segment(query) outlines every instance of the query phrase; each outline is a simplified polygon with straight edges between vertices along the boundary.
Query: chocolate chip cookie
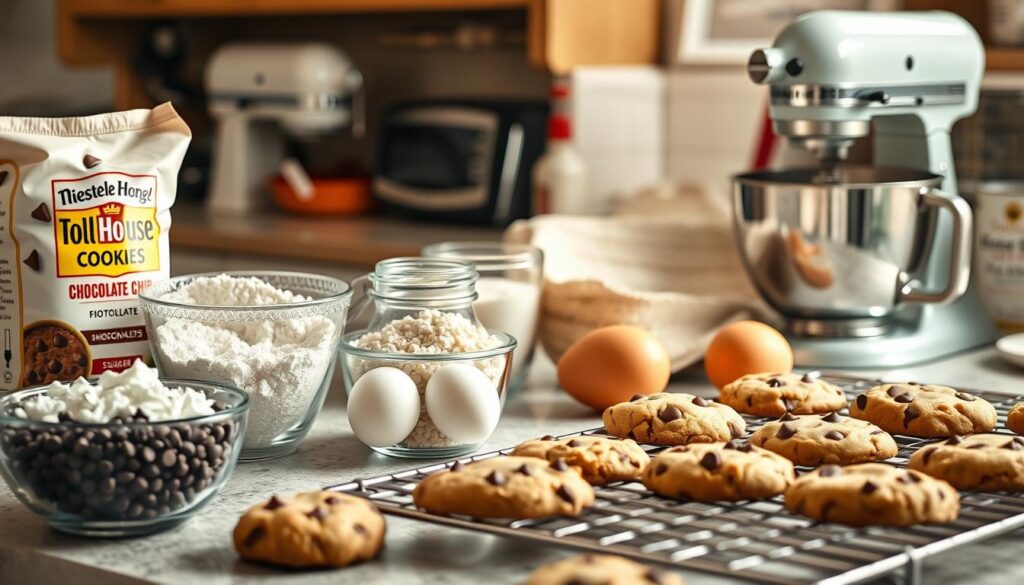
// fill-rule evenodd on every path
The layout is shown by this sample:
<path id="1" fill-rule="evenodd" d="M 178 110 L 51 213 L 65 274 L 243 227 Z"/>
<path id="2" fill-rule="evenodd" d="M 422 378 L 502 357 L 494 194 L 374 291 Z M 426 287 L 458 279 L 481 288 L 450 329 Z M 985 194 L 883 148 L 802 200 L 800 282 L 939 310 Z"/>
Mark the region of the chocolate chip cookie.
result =
<path id="1" fill-rule="evenodd" d="M 650 460 L 646 452 L 633 440 L 581 435 L 560 439 L 549 437 L 523 442 L 512 451 L 512 456 L 534 457 L 553 462 L 562 459 L 572 467 L 579 471 L 587 482 L 593 485 L 603 485 L 614 482 L 636 479 Z"/>
<path id="2" fill-rule="evenodd" d="M 914 470 L 901 469 L 881 463 L 866 463 L 845 467 L 826 465 L 799 477 L 785 493 L 785 505 L 790 512 L 825 522 L 832 522 L 856 526 L 908 526 L 917 524 L 951 522 L 957 518 L 959 510 L 959 493 L 949 484 Z"/>
<path id="3" fill-rule="evenodd" d="M 814 467 L 823 464 L 849 464 L 883 460 L 897 455 L 897 445 L 890 435 L 869 422 L 843 416 L 834 411 L 826 415 L 793 415 L 788 413 L 776 421 L 766 423 L 749 438 L 752 444 L 769 450 L 785 457 L 797 465 Z"/>
<path id="4" fill-rule="evenodd" d="M 1024 435 L 1024 402 L 1022 402 L 1014 405 L 1008 413 L 1006 421 L 1006 427 L 1010 430 L 1018 434 Z"/>
<path id="5" fill-rule="evenodd" d="M 250 508 L 239 520 L 233 532 L 234 545 L 238 553 L 247 560 L 298 568 L 327 567 L 343 567 L 373 558 L 382 547 L 385 530 L 385 521 L 375 505 L 364 499 L 332 492 L 320 491 L 300 493 L 286 498 L 275 496 Z"/>
<path id="6" fill-rule="evenodd" d="M 743 435 L 746 425 L 742 417 L 728 406 L 692 395 L 679 393 L 657 393 L 648 396 L 636 395 L 629 401 L 609 407 L 603 414 L 603 420 L 606 431 L 612 435 L 636 440 L 641 443 L 664 445 L 683 445 L 691 443 L 705 443 L 726 441 Z"/>
<path id="7" fill-rule="evenodd" d="M 856 397 L 850 406 L 850 413 L 852 417 L 872 422 L 882 429 L 891 433 L 922 437 L 944 437 L 992 431 L 997 419 L 995 408 L 987 401 L 949 387 L 937 385 L 909 383 L 893 384 L 881 384 Z"/>
<path id="8" fill-rule="evenodd" d="M 53 321 L 43 321 L 30 324 L 24 332 L 24 369 L 22 377 L 22 385 L 27 386 L 46 384 L 56 381 L 72 381 L 81 376 L 88 376 L 90 360 L 88 348 L 80 333 L 65 324 Z"/>
<path id="9" fill-rule="evenodd" d="M 680 576 L 617 556 L 586 554 L 543 565 L 534 571 L 527 579 L 526 585 L 584 585 L 588 584 L 631 585 L 683 585 L 684 581 Z"/>
<path id="10" fill-rule="evenodd" d="M 769 417 L 778 417 L 788 412 L 799 414 L 829 413 L 846 407 L 846 398 L 844 392 L 838 387 L 813 374 L 767 374 L 747 375 L 723 387 L 720 391 L 720 401 L 743 413 Z"/>
<path id="11" fill-rule="evenodd" d="M 705 501 L 730 501 L 767 498 L 781 493 L 796 479 L 792 462 L 774 453 L 755 447 L 748 443 L 733 440 L 727 443 L 697 444 L 674 447 L 655 456 L 644 472 L 642 479 L 644 485 L 659 495 L 672 498 Z"/>
<path id="12" fill-rule="evenodd" d="M 508 456 L 491 458 L 464 465 L 457 463 L 448 470 L 434 473 L 419 483 L 412 494 L 416 506 L 437 514 L 459 514 L 484 518 L 535 518 L 559 515 L 574 516 L 593 503 L 595 498 L 593 490 L 577 471 L 562 459 L 552 463 L 532 457 Z"/>
<path id="13" fill-rule="evenodd" d="M 948 482 L 959 489 L 974 489 L 998 491 L 1024 491 L 1024 437 L 995 434 L 978 434 L 963 437 L 954 436 L 942 442 L 926 446 L 916 451 L 909 460 L 909 467 Z"/>

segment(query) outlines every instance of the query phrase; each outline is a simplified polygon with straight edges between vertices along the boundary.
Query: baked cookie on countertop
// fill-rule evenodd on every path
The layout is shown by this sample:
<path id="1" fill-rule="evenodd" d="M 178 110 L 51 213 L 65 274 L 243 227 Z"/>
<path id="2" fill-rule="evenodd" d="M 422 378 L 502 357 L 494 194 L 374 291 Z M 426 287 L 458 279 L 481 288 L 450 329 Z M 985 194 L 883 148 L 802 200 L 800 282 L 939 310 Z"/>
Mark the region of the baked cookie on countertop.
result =
<path id="1" fill-rule="evenodd" d="M 973 489 L 997 491 L 1024 491 L 1024 437 L 998 434 L 977 434 L 962 437 L 954 436 L 944 441 L 921 447 L 911 457 L 907 466 L 911 468 L 948 482 L 957 488 L 967 490 Z"/>
<path id="2" fill-rule="evenodd" d="M 670 448 L 655 456 L 644 472 L 642 479 L 644 485 L 659 495 L 671 498 L 704 501 L 730 501 L 767 498 L 781 493 L 796 479 L 793 464 L 788 460 L 776 454 L 741 441 L 731 441 L 727 443 L 695 444 Z"/>
<path id="3" fill-rule="evenodd" d="M 1022 402 L 1014 405 L 1008 413 L 1005 427 L 1017 434 L 1024 435 L 1024 402 Z"/>
<path id="4" fill-rule="evenodd" d="M 850 405 L 849 410 L 852 417 L 871 422 L 887 432 L 920 437 L 945 437 L 991 431 L 995 427 L 997 416 L 995 408 L 988 402 L 975 396 L 946 386 L 910 383 L 888 383 L 873 387 L 863 394 L 857 396 Z"/>
<path id="5" fill-rule="evenodd" d="M 684 581 L 681 576 L 656 568 L 647 566 L 619 556 L 586 554 L 543 565 L 530 574 L 525 585 L 588 585 L 592 584 L 611 585 L 683 585 Z"/>
<path id="6" fill-rule="evenodd" d="M 499 456 L 467 464 L 456 463 L 448 470 L 433 473 L 418 484 L 412 495 L 416 506 L 436 514 L 459 514 L 483 518 L 536 518 L 559 515 L 574 516 L 594 503 L 595 496 L 593 490 L 580 474 L 563 460 L 550 462 L 533 457 Z"/>
<path id="7" fill-rule="evenodd" d="M 612 435 L 636 440 L 641 443 L 661 445 L 683 445 L 691 443 L 721 442 L 740 437 L 744 434 L 746 426 L 744 419 L 730 407 L 689 394 L 677 393 L 657 393 L 648 396 L 636 395 L 630 401 L 611 406 L 603 412 L 603 420 L 606 431 Z"/>
<path id="8" fill-rule="evenodd" d="M 805 516 L 824 522 L 833 522 L 856 526 L 908 526 L 917 524 L 951 522 L 957 518 L 959 510 L 959 493 L 949 484 L 914 470 L 902 469 L 882 463 L 866 463 L 845 467 L 826 465 L 800 476 L 785 492 L 785 506 L 792 513 Z"/>
<path id="9" fill-rule="evenodd" d="M 581 473 L 586 481 L 593 485 L 603 485 L 614 482 L 637 479 L 650 460 L 646 452 L 634 440 L 583 435 L 560 439 L 549 437 L 527 441 L 517 446 L 510 455 L 517 456 L 534 457 L 553 462 L 562 459 Z"/>
<path id="10" fill-rule="evenodd" d="M 895 440 L 887 433 L 870 422 L 851 418 L 834 412 L 826 415 L 805 415 L 797 416 L 787 413 L 778 420 L 766 423 L 750 437 L 751 444 L 764 448 L 783 456 L 797 465 L 813 467 L 823 464 L 836 464 L 843 465 L 884 460 L 896 455 L 898 450 Z"/>
<path id="11" fill-rule="evenodd" d="M 234 545 L 239 555 L 248 560 L 296 568 L 331 567 L 344 567 L 373 558 L 381 549 L 385 532 L 385 520 L 375 505 L 365 499 L 333 492 L 321 491 L 300 493 L 290 497 L 281 498 L 275 496 L 250 508 L 239 520 L 233 532 Z"/>
<path id="12" fill-rule="evenodd" d="M 788 412 L 796 414 L 823 414 L 839 410 L 846 406 L 847 402 L 844 392 L 838 387 L 813 374 L 793 374 L 764 373 L 747 375 L 723 387 L 720 391 L 720 401 L 740 412 L 753 415 L 771 417 L 779 417 Z"/>

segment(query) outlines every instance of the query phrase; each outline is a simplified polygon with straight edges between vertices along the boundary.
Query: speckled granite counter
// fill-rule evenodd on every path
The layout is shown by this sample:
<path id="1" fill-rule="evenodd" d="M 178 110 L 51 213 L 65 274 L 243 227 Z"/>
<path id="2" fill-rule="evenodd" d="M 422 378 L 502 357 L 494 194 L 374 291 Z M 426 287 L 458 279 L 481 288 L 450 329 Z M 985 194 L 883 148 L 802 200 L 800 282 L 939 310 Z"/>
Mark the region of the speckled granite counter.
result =
<path id="1" fill-rule="evenodd" d="M 459 583 L 519 584 L 532 567 L 568 554 L 560 549 L 389 517 L 385 552 L 374 562 L 344 570 L 303 573 L 287 573 L 240 562 L 231 548 L 230 533 L 238 514 L 251 504 L 273 492 L 284 493 L 414 467 L 415 462 L 385 459 L 359 444 L 350 432 L 344 412 L 344 392 L 336 385 L 312 432 L 294 456 L 271 463 L 240 465 L 217 499 L 199 516 L 177 530 L 141 539 L 104 541 L 67 537 L 48 529 L 42 520 L 21 507 L 5 485 L 0 485 L 0 585 L 27 585 L 61 583 L 113 585 L 151 583 L 222 585 L 227 584 L 426 584 L 439 585 Z M 559 434 L 599 425 L 599 417 L 553 389 L 553 368 L 547 362 L 534 369 L 531 387 L 510 399 L 497 432 L 485 448 L 489 450 L 545 433 Z M 925 582 L 931 584 L 971 583 L 976 584 L 1017 583 L 1024 581 L 1024 560 L 1020 559 L 1021 533 L 944 554 L 926 564 Z M 889 373 L 892 378 L 938 381 L 974 388 L 1012 392 L 1024 392 L 1024 373 L 1003 364 L 992 350 L 981 350 L 932 364 Z M 696 372 L 674 379 L 672 389 L 711 395 L 711 386 Z M 688 584 L 726 583 L 730 580 L 688 572 Z"/>

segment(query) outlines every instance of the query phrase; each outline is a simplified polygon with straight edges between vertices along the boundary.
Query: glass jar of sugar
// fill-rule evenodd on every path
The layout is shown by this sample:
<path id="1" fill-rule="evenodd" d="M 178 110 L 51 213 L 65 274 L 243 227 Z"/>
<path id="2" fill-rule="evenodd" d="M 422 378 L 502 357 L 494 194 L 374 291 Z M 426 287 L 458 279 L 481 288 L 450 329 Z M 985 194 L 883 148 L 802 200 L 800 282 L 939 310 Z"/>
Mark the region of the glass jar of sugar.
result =
<path id="1" fill-rule="evenodd" d="M 349 399 L 346 411 L 355 437 L 378 452 L 397 457 L 444 458 L 477 450 L 496 428 L 511 374 L 516 340 L 506 332 L 485 329 L 475 314 L 477 271 L 470 261 L 442 258 L 394 258 L 377 263 L 374 272 L 356 280 L 352 314 L 356 320 L 372 306 L 372 315 L 366 328 L 347 333 L 340 344 L 345 386 Z"/>
<path id="2" fill-rule="evenodd" d="M 425 257 L 460 259 L 473 262 L 480 277 L 475 287 L 479 298 L 473 304 L 477 316 L 486 328 L 509 332 L 518 342 L 513 361 L 510 391 L 524 383 L 532 361 L 540 315 L 543 272 L 543 251 L 530 245 L 495 242 L 443 242 L 426 246 L 421 253 Z"/>

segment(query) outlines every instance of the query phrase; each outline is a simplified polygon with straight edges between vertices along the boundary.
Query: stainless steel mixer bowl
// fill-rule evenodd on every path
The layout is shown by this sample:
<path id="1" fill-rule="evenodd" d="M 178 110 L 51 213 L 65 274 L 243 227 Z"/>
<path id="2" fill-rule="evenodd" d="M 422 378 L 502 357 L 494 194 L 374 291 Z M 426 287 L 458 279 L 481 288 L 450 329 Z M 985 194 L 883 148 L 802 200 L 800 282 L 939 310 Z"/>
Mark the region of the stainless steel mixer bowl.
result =
<path id="1" fill-rule="evenodd" d="M 828 172 L 818 168 L 745 173 L 734 177 L 734 220 L 739 249 L 751 279 L 767 301 L 791 321 L 861 320 L 866 324 L 883 321 L 904 303 L 943 303 L 953 301 L 965 292 L 969 274 L 971 213 L 964 199 L 939 192 L 940 176 L 918 170 L 871 167 L 841 167 Z M 935 236 L 941 209 L 952 215 L 949 241 L 937 242 Z M 882 333 L 880 327 L 858 327 L 856 336 Z M 948 268 L 928 265 L 936 256 L 948 261 Z M 942 254 L 932 255 L 933 246 L 945 246 Z"/>

